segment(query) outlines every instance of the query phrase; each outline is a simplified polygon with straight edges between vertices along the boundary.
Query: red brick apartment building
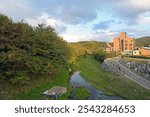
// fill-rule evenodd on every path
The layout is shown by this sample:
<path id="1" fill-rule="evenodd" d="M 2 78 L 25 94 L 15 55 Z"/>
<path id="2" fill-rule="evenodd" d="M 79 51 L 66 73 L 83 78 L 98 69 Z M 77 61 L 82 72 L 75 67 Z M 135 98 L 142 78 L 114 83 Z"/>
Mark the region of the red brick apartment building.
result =
<path id="1" fill-rule="evenodd" d="M 114 47 L 114 49 L 113 47 L 114 51 L 123 53 L 124 54 L 132 54 L 133 49 L 134 51 L 135 43 L 134 38 L 127 37 L 127 33 L 125 32 L 121 32 L 120 37 L 115 37 L 114 40 L 114 45 L 113 43 Z"/>

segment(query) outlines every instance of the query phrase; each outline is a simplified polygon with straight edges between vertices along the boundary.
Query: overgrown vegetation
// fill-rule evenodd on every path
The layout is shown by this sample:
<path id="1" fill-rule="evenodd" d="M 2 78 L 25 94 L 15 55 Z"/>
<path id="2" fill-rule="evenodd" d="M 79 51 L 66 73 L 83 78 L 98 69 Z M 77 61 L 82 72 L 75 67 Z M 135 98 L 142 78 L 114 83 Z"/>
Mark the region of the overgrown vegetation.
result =
<path id="1" fill-rule="evenodd" d="M 58 36 L 54 29 L 50 26 L 45 26 L 44 24 L 40 24 L 36 27 L 33 27 L 28 24 L 23 22 L 19 22 L 15 23 L 10 19 L 7 16 L 0 14 L 0 79 L 6 80 L 14 84 L 24 84 L 32 80 L 32 78 L 37 76 L 38 75 L 47 74 L 51 74 L 56 71 L 57 71 L 58 68 L 68 68 L 69 50 L 67 43 L 62 39 Z"/>
<path id="2" fill-rule="evenodd" d="M 105 92 L 106 94 L 111 95 L 115 95 L 123 97 L 125 99 L 150 99 L 150 91 L 145 89 L 136 83 L 128 79 L 123 77 L 119 77 L 105 71 L 101 68 L 101 63 L 96 60 L 89 56 L 90 57 L 84 58 L 85 57 L 80 58 L 78 63 L 75 64 L 75 68 L 81 71 L 81 75 L 90 83 L 95 87 L 100 90 Z"/>
<path id="3" fill-rule="evenodd" d="M 19 89 L 16 88 L 14 92 L 10 92 L 12 93 L 10 99 L 17 99 L 26 100 L 45 99 L 47 98 L 43 95 L 41 94 L 45 91 L 48 90 L 54 86 L 59 86 L 66 87 L 67 89 L 67 93 L 64 94 L 58 98 L 59 100 L 68 99 L 69 95 L 70 95 L 71 87 L 68 81 L 69 79 L 68 71 L 64 69 L 60 69 L 62 70 L 58 70 L 56 74 L 44 76 L 39 77 L 41 78 L 35 79 L 31 82 L 33 83 L 28 84 L 28 88 L 25 86 L 24 86 Z"/>
<path id="4" fill-rule="evenodd" d="M 42 92 L 51 88 L 56 85 L 63 86 L 67 87 L 67 93 L 60 97 L 59 99 L 67 99 L 69 95 L 70 91 L 69 78 L 68 69 L 70 74 L 75 71 L 69 68 L 72 68 L 83 71 L 80 73 L 91 83 L 97 88 L 109 94 L 115 95 L 119 95 L 127 99 L 149 99 L 150 92 L 144 89 L 140 86 L 131 81 L 124 79 L 125 78 L 120 79 L 113 75 L 108 73 L 101 69 L 100 64 L 98 61 L 103 62 L 104 59 L 116 56 L 116 53 L 114 52 L 107 53 L 103 51 L 106 47 L 106 42 L 97 42 L 93 41 L 87 42 L 69 43 L 65 42 L 62 38 L 58 36 L 54 29 L 50 26 L 47 26 L 43 24 L 39 24 L 37 27 L 33 27 L 23 21 L 19 22 L 13 22 L 11 19 L 4 15 L 0 14 L 0 85 L 0 99 L 44 99 L 41 94 Z M 84 99 L 88 96 L 89 92 L 83 88 L 77 88 L 76 93 L 76 97 L 79 99 Z"/>
<path id="5" fill-rule="evenodd" d="M 106 47 L 106 42 L 102 42 L 90 41 L 82 41 L 84 42 L 70 43 L 69 42 L 69 46 L 71 50 L 71 54 L 70 52 L 71 55 L 70 62 L 75 63 L 76 63 L 79 57 L 81 56 L 85 56 L 85 57 L 89 55 L 94 56 L 95 54 L 99 54 L 99 52 L 104 50 Z"/>
<path id="6" fill-rule="evenodd" d="M 89 95 L 90 92 L 85 88 L 83 87 L 76 87 L 75 92 L 75 96 L 78 100 L 82 100 L 86 99 Z"/>
<path id="7" fill-rule="evenodd" d="M 99 53 L 95 54 L 94 53 L 94 58 L 100 62 L 102 62 L 107 58 L 111 58 L 116 56 L 116 52 L 110 52 L 108 53 L 104 51 L 100 51 Z"/>
<path id="8" fill-rule="evenodd" d="M 41 94 L 45 91 L 48 90 L 54 86 L 59 86 L 66 87 L 67 89 L 67 93 L 64 94 L 57 99 L 68 99 L 69 94 L 70 96 L 71 87 L 69 81 L 68 83 L 69 77 L 68 71 L 64 69 L 59 69 L 61 70 L 57 70 L 57 72 L 52 74 L 53 75 L 46 75 L 36 76 L 36 78 L 32 79 L 33 80 L 26 85 L 19 86 L 17 85 L 12 85 L 6 81 L 5 80 L 1 81 L 0 82 L 0 99 L 11 99 L 30 100 L 45 99 L 47 98 L 43 95 Z"/>
<path id="9" fill-rule="evenodd" d="M 23 21 L 19 22 L 14 22 L 6 16 L 0 13 L 0 72 L 0 83 L 3 84 L 0 88 L 1 99 L 42 99 L 41 95 L 42 91 L 47 90 L 55 85 L 65 85 L 68 89 L 68 93 L 63 96 L 59 99 L 66 99 L 70 91 L 68 79 L 68 68 L 72 68 L 72 64 L 69 64 L 68 61 L 72 62 L 71 63 L 76 61 L 78 57 L 82 56 L 93 55 L 97 53 L 101 50 L 102 51 L 106 46 L 106 42 L 94 42 L 96 41 L 89 42 L 69 43 L 65 42 L 62 38 L 58 36 L 54 29 L 50 26 L 45 26 L 44 24 L 40 24 L 36 27 L 33 27 Z M 64 77 L 62 72 L 60 72 L 66 70 Z M 58 74 L 61 74 L 58 78 Z"/>

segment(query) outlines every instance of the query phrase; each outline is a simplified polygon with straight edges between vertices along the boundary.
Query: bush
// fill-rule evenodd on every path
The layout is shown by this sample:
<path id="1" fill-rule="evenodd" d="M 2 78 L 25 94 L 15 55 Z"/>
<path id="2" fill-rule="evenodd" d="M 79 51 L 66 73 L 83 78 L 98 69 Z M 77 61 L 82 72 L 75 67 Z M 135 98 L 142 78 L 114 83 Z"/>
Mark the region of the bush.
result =
<path id="1" fill-rule="evenodd" d="M 99 52 L 98 54 L 94 54 L 94 58 L 99 61 L 102 62 L 107 58 L 111 58 L 116 56 L 116 53 L 115 52 L 111 52 L 107 53 L 103 51 Z"/>
<path id="2" fill-rule="evenodd" d="M 26 72 L 18 71 L 15 75 L 15 77 L 11 78 L 10 81 L 13 85 L 19 85 L 17 84 L 22 85 L 28 84 L 27 83 L 29 79 L 29 78 Z"/>
<path id="3" fill-rule="evenodd" d="M 69 48 L 67 44 L 63 39 L 58 36 L 54 29 L 50 26 L 46 26 L 43 24 L 41 24 L 34 28 L 28 24 L 23 22 L 14 23 L 16 22 L 14 22 L 6 16 L 0 14 L 0 67 L 0 78 L 3 79 L 11 81 L 14 84 L 19 84 L 19 81 L 22 85 L 23 84 L 29 79 L 30 79 L 30 75 L 49 74 L 62 67 L 66 69 L 68 65 L 69 53 Z"/>

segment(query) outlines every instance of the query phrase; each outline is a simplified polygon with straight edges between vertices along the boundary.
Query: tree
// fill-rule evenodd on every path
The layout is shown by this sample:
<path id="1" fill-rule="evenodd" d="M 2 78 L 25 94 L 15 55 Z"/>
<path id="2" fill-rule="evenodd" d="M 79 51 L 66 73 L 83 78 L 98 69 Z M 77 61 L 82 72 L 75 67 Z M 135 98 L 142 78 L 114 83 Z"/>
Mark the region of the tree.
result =
<path id="1" fill-rule="evenodd" d="M 6 16 L 1 14 L 0 15 L 0 67 L 0 79 L 2 79 L 10 81 L 14 83 L 14 84 L 25 83 L 25 81 L 31 80 L 31 76 L 35 75 L 44 74 L 50 74 L 62 67 L 63 67 L 67 68 L 68 64 L 69 54 L 69 49 L 67 44 L 63 39 L 59 37 L 55 31 L 51 26 L 47 26 L 43 24 L 39 24 L 38 26 L 33 28 L 33 27 L 28 24 L 23 22 L 24 21 L 18 22 L 14 22 Z"/>

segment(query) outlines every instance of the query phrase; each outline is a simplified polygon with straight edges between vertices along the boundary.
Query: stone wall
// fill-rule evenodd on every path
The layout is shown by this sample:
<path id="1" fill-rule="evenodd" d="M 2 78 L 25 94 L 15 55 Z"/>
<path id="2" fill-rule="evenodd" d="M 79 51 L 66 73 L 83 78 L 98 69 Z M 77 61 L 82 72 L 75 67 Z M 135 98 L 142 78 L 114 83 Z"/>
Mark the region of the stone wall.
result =
<path id="1" fill-rule="evenodd" d="M 102 64 L 102 68 L 106 71 L 116 75 L 119 76 L 124 76 L 124 71 L 120 68 L 122 67 L 118 67 L 120 66 L 115 64 L 117 63 L 109 62 L 105 62 L 108 60 L 105 60 Z"/>
<path id="2" fill-rule="evenodd" d="M 144 63 L 130 62 L 123 59 L 119 59 L 118 62 L 131 70 L 136 73 L 144 77 L 145 79 L 150 80 L 150 62 L 148 63 Z"/>

